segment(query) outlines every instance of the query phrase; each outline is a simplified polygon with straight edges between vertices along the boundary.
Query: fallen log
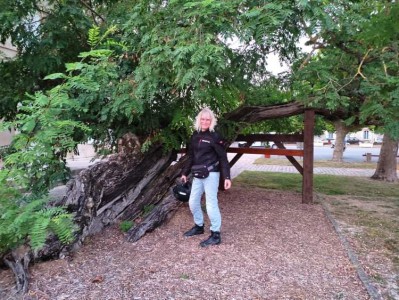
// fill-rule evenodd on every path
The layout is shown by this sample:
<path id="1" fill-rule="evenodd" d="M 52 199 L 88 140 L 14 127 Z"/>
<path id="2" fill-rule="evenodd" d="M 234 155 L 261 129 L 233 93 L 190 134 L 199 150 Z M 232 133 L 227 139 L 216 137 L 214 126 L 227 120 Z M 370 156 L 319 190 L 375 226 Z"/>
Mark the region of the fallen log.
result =
<path id="1" fill-rule="evenodd" d="M 156 206 L 156 207 L 141 223 L 134 227 L 130 229 L 127 233 L 126 240 L 130 242 L 135 242 L 144 236 L 147 232 L 151 232 L 172 217 L 172 213 L 176 211 L 180 206 L 182 202 L 177 201 L 173 195 L 169 195 L 164 198 L 162 202 Z"/>
<path id="2" fill-rule="evenodd" d="M 49 206 L 65 206 L 67 211 L 74 214 L 74 223 L 77 227 L 75 234 L 75 239 L 70 245 L 64 245 L 54 236 L 49 236 L 43 248 L 34 253 L 28 246 L 13 251 L 3 256 L 4 263 L 14 272 L 18 292 L 23 293 L 27 292 L 29 279 L 28 266 L 31 261 L 40 261 L 50 259 L 67 257 L 79 249 L 86 238 L 102 231 L 105 227 L 127 219 L 134 220 L 143 214 L 143 208 L 150 205 L 157 206 L 166 196 L 170 196 L 168 192 L 178 176 L 181 163 L 172 164 L 176 158 L 176 152 L 165 152 L 162 145 L 155 145 L 147 153 L 141 153 L 138 148 L 128 153 L 120 153 L 97 163 L 82 171 L 73 179 L 67 183 L 65 197 L 50 202 Z M 176 200 L 169 199 L 169 205 L 160 205 L 168 209 L 158 214 L 161 220 L 157 223 L 152 220 L 152 228 L 158 226 L 174 208 L 172 204 L 178 204 Z M 152 229 L 148 221 L 147 226 L 141 236 L 147 231 Z"/>

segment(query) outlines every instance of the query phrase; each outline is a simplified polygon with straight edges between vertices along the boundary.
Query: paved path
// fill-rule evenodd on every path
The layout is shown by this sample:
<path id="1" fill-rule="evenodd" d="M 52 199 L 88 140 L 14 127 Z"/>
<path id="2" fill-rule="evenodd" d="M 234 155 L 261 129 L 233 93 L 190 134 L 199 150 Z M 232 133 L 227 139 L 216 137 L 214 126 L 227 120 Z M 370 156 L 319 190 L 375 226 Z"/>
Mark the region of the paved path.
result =
<path id="1" fill-rule="evenodd" d="M 256 171 L 275 172 L 292 173 L 298 173 L 294 166 L 268 165 L 262 165 L 254 164 L 254 161 L 263 155 L 249 154 L 244 154 L 232 168 L 231 173 L 232 178 L 238 176 L 241 172 L 245 170 Z M 314 174 L 327 174 L 334 175 L 349 176 L 370 177 L 374 174 L 375 170 L 373 169 L 366 169 L 344 168 L 332 168 L 318 167 L 314 169 Z M 73 159 L 67 159 L 68 165 L 72 170 L 76 171 L 84 169 L 98 161 L 91 161 L 92 157 L 76 157 Z M 230 160 L 236 154 L 228 154 Z"/>
<path id="2" fill-rule="evenodd" d="M 256 171 L 275 172 L 292 173 L 299 173 L 295 167 L 291 166 L 269 165 L 260 165 L 254 164 L 254 161 L 263 156 L 248 154 L 242 156 L 238 162 L 233 166 L 231 170 L 231 174 L 232 178 L 238 176 L 241 172 L 245 170 Z M 318 168 L 314 168 L 314 174 L 324 174 L 348 176 L 371 177 L 375 171 L 374 169 L 366 169 L 344 168 L 330 168 L 320 167 Z M 230 154 L 229 157 L 230 160 Z"/>

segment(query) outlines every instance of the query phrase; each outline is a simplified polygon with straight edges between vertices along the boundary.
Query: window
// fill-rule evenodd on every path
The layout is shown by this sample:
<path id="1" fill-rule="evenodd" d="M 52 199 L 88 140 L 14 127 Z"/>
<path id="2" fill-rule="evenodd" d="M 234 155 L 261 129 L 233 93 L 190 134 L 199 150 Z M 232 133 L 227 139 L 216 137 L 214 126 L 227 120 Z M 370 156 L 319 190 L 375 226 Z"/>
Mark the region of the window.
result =
<path id="1" fill-rule="evenodd" d="M 367 140 L 368 138 L 369 140 L 369 131 L 368 130 L 364 130 L 363 133 L 363 139 Z"/>

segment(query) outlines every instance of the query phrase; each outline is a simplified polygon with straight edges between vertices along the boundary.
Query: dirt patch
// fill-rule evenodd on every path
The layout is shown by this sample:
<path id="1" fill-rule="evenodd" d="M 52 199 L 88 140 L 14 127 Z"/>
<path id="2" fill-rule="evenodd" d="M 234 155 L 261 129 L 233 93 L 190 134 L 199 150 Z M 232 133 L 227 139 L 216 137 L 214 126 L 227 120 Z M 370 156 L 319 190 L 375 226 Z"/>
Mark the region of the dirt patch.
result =
<path id="1" fill-rule="evenodd" d="M 88 239 L 82 249 L 70 259 L 45 262 L 32 266 L 30 291 L 27 299 L 175 299 L 344 299 L 363 300 L 369 297 L 336 233 L 327 218 L 320 204 L 309 205 L 301 204 L 301 194 L 275 191 L 235 186 L 231 190 L 220 193 L 220 204 L 223 220 L 221 245 L 203 249 L 198 243 L 208 236 L 209 228 L 206 235 L 184 238 L 182 233 L 192 226 L 192 218 L 187 204 L 182 205 L 170 221 L 135 243 L 126 242 L 122 233 L 115 227 L 106 229 L 103 234 Z M 12 277 L 9 272 L 2 270 L 0 275 L 2 288 L 1 299 L 10 294 L 9 281 Z"/>

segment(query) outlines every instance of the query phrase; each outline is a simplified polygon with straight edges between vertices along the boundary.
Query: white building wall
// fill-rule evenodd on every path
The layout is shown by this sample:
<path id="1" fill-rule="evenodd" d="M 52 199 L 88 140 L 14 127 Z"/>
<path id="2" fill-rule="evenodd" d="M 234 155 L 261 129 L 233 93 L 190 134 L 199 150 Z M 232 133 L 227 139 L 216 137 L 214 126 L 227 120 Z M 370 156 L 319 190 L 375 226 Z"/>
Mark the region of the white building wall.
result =
<path id="1" fill-rule="evenodd" d="M 17 49 L 11 44 L 10 40 L 6 40 L 5 44 L 0 44 L 0 60 L 7 59 L 11 59 L 17 55 Z M 16 133 L 12 130 L 13 131 L 8 131 L 0 132 L 0 146 L 6 146 L 10 144 L 13 136 Z"/>
<path id="2" fill-rule="evenodd" d="M 365 127 L 360 130 L 356 132 L 351 132 L 347 134 L 347 138 L 351 137 L 355 137 L 362 141 L 365 140 L 371 140 L 369 141 L 374 142 L 377 140 L 382 139 L 383 135 L 384 134 L 380 134 L 376 133 L 369 128 Z M 328 138 L 336 139 L 336 132 L 332 133 L 327 131 L 325 131 L 323 136 L 319 136 L 318 138 L 325 139 L 330 139 Z"/>
<path id="3" fill-rule="evenodd" d="M 17 54 L 17 48 L 12 45 L 10 40 L 8 40 L 4 43 L 6 44 L 0 44 L 0 58 L 4 59 L 5 58 L 7 59 L 15 57 Z"/>

